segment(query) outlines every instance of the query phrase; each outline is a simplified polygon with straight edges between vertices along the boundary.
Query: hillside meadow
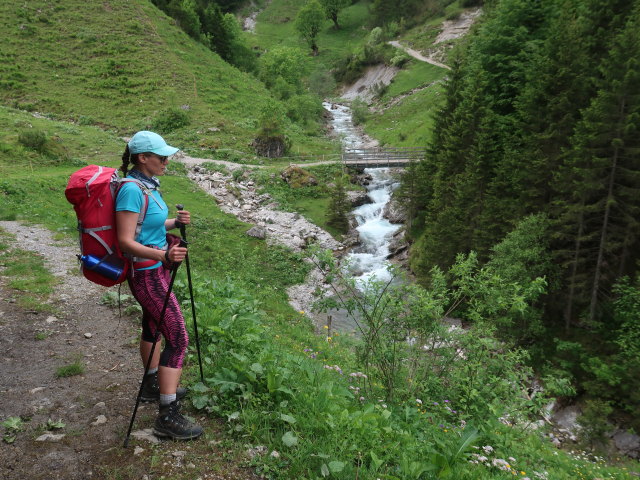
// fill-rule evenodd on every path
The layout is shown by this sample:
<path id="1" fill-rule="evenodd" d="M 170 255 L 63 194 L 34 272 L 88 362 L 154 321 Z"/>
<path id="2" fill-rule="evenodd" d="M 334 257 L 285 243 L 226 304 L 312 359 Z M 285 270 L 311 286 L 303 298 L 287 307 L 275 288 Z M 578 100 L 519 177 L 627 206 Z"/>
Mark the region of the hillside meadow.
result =
<path id="1" fill-rule="evenodd" d="M 0 75 L 0 97 L 5 105 L 85 125 L 95 125 L 125 136 L 144 128 L 164 129 L 168 140 L 184 147 L 195 156 L 214 156 L 218 149 L 234 149 L 252 156 L 250 144 L 256 133 L 261 110 L 270 102 L 277 102 L 256 78 L 229 65 L 202 44 L 195 42 L 177 27 L 174 21 L 148 2 L 140 0 L 94 3 L 66 0 L 62 2 L 35 1 L 26 3 L 15 1 L 3 2 L 0 6 L 0 24 L 3 30 L 0 53 L 4 66 Z M 302 153 L 314 153 L 334 149 L 333 145 L 324 138 L 309 136 L 300 127 L 290 124 L 289 134 L 295 148 Z"/>

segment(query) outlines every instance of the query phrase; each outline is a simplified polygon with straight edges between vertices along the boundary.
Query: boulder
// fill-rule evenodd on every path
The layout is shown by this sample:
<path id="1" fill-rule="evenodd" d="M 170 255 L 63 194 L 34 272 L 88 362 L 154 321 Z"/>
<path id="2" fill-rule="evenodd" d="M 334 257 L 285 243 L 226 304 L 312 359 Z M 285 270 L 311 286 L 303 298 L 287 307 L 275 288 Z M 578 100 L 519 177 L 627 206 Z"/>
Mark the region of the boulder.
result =
<path id="1" fill-rule="evenodd" d="M 307 171 L 297 166 L 291 165 L 283 170 L 281 173 L 281 178 L 288 184 L 293 188 L 300 188 L 308 186 L 314 186 L 318 185 L 317 179 Z"/>
<path id="2" fill-rule="evenodd" d="M 579 406 L 572 405 L 556 411 L 552 417 L 552 422 L 558 426 L 561 432 L 563 429 L 574 434 L 581 429 L 577 421 L 582 412 Z"/>
<path id="3" fill-rule="evenodd" d="M 362 172 L 357 174 L 352 175 L 350 179 L 351 183 L 363 186 L 367 186 L 372 182 L 373 178 L 370 174 Z"/>
<path id="4" fill-rule="evenodd" d="M 368 195 L 367 191 L 348 191 L 347 196 L 352 208 L 356 208 L 363 205 L 370 203 L 372 202 Z"/>
<path id="5" fill-rule="evenodd" d="M 389 253 L 387 257 L 389 259 L 397 257 L 408 249 L 409 245 L 405 238 L 405 233 L 404 229 L 400 229 L 393 237 L 389 244 Z"/>
<path id="6" fill-rule="evenodd" d="M 290 141 L 285 135 L 276 135 L 272 136 L 266 135 L 260 135 L 251 144 L 257 154 L 264 157 L 273 158 L 283 157 L 290 146 Z"/>
<path id="7" fill-rule="evenodd" d="M 640 436 L 628 432 L 623 430 L 619 430 L 613 435 L 612 439 L 617 449 L 622 453 L 632 458 L 636 459 L 640 458 Z"/>
<path id="8" fill-rule="evenodd" d="M 386 204 L 383 210 L 382 216 L 390 222 L 394 224 L 406 223 L 406 214 L 401 204 L 394 197 Z"/>
<path id="9" fill-rule="evenodd" d="M 247 235 L 251 237 L 264 240 L 266 237 L 266 232 L 264 228 L 258 226 L 254 226 L 246 232 L 246 236 Z"/>

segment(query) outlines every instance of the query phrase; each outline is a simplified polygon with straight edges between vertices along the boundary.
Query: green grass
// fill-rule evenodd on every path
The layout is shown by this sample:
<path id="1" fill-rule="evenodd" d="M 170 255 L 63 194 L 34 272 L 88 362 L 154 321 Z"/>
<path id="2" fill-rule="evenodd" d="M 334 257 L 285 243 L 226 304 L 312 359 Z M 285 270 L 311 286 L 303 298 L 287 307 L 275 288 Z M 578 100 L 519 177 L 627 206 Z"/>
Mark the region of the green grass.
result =
<path id="1" fill-rule="evenodd" d="M 400 95 L 408 93 L 413 89 L 418 88 L 425 87 L 433 83 L 444 79 L 448 70 L 417 60 L 413 60 L 395 76 L 387 89 L 381 99 L 382 102 L 387 102 Z"/>
<path id="2" fill-rule="evenodd" d="M 279 177 L 283 167 L 279 167 L 253 171 L 252 177 L 261 188 L 278 202 L 283 210 L 298 212 L 311 222 L 330 233 L 334 238 L 341 239 L 342 233 L 327 223 L 327 214 L 330 201 L 329 192 L 326 185 L 334 181 L 335 176 L 342 170 L 340 163 L 305 167 L 301 168 L 318 179 L 318 185 L 293 188 Z M 352 185 L 353 190 L 360 188 Z"/>
<path id="3" fill-rule="evenodd" d="M 341 28 L 336 31 L 331 20 L 326 20 L 317 40 L 320 55 L 309 58 L 313 64 L 329 68 L 339 59 L 346 55 L 361 44 L 371 30 L 367 27 L 369 2 L 361 0 L 340 12 L 338 19 Z M 256 46 L 267 50 L 277 45 L 295 46 L 305 50 L 310 50 L 305 41 L 300 38 L 294 28 L 294 23 L 298 10 L 305 3 L 300 0 L 273 0 L 257 18 L 256 34 L 247 38 Z"/>
<path id="4" fill-rule="evenodd" d="M 447 20 L 458 16 L 466 10 L 460 6 L 460 1 L 457 0 L 446 7 L 442 13 L 429 18 L 423 23 L 418 24 L 405 32 L 401 36 L 401 42 L 418 51 L 425 51 L 432 47 L 436 38 L 442 29 L 442 23 Z"/>
<path id="5" fill-rule="evenodd" d="M 40 340 L 44 340 L 49 337 L 52 333 L 51 331 L 44 331 L 40 332 L 37 332 L 34 336 L 35 340 L 42 341 Z"/>
<path id="6" fill-rule="evenodd" d="M 17 304 L 24 309 L 31 311 L 51 311 L 52 307 L 46 303 L 49 295 L 53 292 L 53 288 L 58 281 L 45 267 L 44 260 L 39 254 L 17 248 L 10 249 L 10 244 L 16 242 L 14 237 L 0 229 L 0 273 L 6 279 L 3 283 L 10 289 L 20 292 L 17 296 Z"/>
<path id="7" fill-rule="evenodd" d="M 434 120 L 434 115 L 444 99 L 441 83 L 427 88 L 403 99 L 397 104 L 387 109 L 382 115 L 376 114 L 370 115 L 364 126 L 365 132 L 369 135 L 379 140 L 381 145 L 402 146 L 426 146 L 430 142 Z"/>
<path id="8" fill-rule="evenodd" d="M 216 148 L 233 148 L 250 153 L 248 145 L 254 137 L 260 110 L 272 96 L 256 78 L 229 65 L 204 46 L 192 40 L 176 26 L 174 22 L 151 3 L 143 0 L 117 0 L 107 3 L 91 3 L 69 0 L 52 3 L 43 0 L 25 3 L 13 0 L 0 4 L 0 26 L 4 32 L 0 44 L 0 58 L 6 66 L 0 73 L 0 102 L 24 110 L 40 112 L 52 118 L 71 120 L 83 125 L 93 125 L 127 136 L 142 128 L 150 128 L 169 108 L 185 108 L 191 124 L 165 134 L 169 141 L 195 155 L 212 156 Z M 313 152 L 326 147 L 328 142 L 316 135 L 309 136 L 303 128 L 290 124 L 288 133 L 297 149 Z"/>
<path id="9" fill-rule="evenodd" d="M 80 375 L 84 373 L 85 366 L 78 360 L 70 364 L 62 366 L 56 369 L 56 378 L 63 378 Z"/>

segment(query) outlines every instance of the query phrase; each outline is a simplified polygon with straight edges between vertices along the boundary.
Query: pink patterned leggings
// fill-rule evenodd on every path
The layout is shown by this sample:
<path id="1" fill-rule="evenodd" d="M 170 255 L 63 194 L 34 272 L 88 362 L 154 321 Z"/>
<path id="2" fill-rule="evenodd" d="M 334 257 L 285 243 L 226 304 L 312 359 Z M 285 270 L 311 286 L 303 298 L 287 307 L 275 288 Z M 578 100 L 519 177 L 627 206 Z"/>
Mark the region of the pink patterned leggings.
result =
<path id="1" fill-rule="evenodd" d="M 161 319 L 162 310 L 170 282 L 170 270 L 163 266 L 152 269 L 135 271 L 133 278 L 129 277 L 129 286 L 134 296 L 141 306 L 143 311 L 142 322 L 142 340 L 149 342 L 154 342 L 158 324 Z M 164 317 L 160 325 L 160 331 L 165 339 L 165 346 L 160 357 L 160 365 L 172 368 L 181 368 L 188 344 L 188 337 L 183 316 L 175 295 L 171 293 Z"/>

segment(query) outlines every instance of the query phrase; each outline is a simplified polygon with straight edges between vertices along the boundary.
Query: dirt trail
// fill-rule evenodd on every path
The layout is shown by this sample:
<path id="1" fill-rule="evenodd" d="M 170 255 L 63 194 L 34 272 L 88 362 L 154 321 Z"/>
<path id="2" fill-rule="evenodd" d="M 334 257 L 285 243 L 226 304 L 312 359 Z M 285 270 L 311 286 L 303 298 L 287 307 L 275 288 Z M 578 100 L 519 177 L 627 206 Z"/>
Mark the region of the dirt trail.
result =
<path id="1" fill-rule="evenodd" d="M 16 222 L 0 222 L 0 228 L 16 235 L 15 246 L 41 254 L 50 270 L 60 281 L 48 302 L 50 313 L 38 313 L 21 309 L 16 301 L 21 293 L 6 287 L 7 277 L 0 277 L 0 349 L 2 353 L 0 375 L 0 421 L 19 416 L 24 422 L 13 443 L 0 442 L 0 478 L 5 480 L 44 479 L 84 480 L 121 478 L 125 479 L 188 478 L 216 479 L 255 478 L 251 472 L 223 458 L 223 454 L 233 458 L 233 452 L 222 451 L 219 442 L 221 426 L 215 421 L 199 418 L 206 428 L 205 438 L 187 444 L 170 442 L 152 443 L 148 440 L 133 438 L 128 449 L 123 449 L 122 444 L 131 415 L 141 375 L 140 359 L 137 352 L 138 320 L 131 317 L 118 318 L 118 312 L 100 303 L 106 289 L 87 281 L 79 275 L 75 256 L 78 247 L 53 240 L 49 231 L 39 227 L 21 225 Z M 134 431 L 141 435 L 143 429 L 151 427 L 157 408 L 156 404 L 143 404 L 138 412 Z M 56 369 L 77 361 L 84 365 L 84 374 L 57 379 Z M 49 420 L 63 422 L 64 428 L 48 432 L 45 427 Z M 64 436 L 41 441 L 36 440 L 47 433 Z"/>
<path id="2" fill-rule="evenodd" d="M 415 50 L 408 47 L 404 46 L 398 41 L 390 41 L 388 43 L 396 48 L 402 49 L 408 54 L 417 60 L 432 64 L 432 65 L 436 66 L 450 70 L 450 67 L 442 63 L 436 61 L 428 57 L 426 57 L 419 52 Z"/>
<path id="3" fill-rule="evenodd" d="M 444 21 L 441 26 L 441 30 L 432 45 L 425 54 L 403 45 L 398 41 L 390 41 L 389 44 L 404 51 L 417 60 L 429 63 L 436 66 L 450 70 L 450 67 L 439 61 L 445 57 L 445 53 L 451 46 L 451 41 L 455 40 L 467 34 L 470 29 L 482 13 L 482 8 L 479 7 L 462 12 L 458 18 Z"/>

